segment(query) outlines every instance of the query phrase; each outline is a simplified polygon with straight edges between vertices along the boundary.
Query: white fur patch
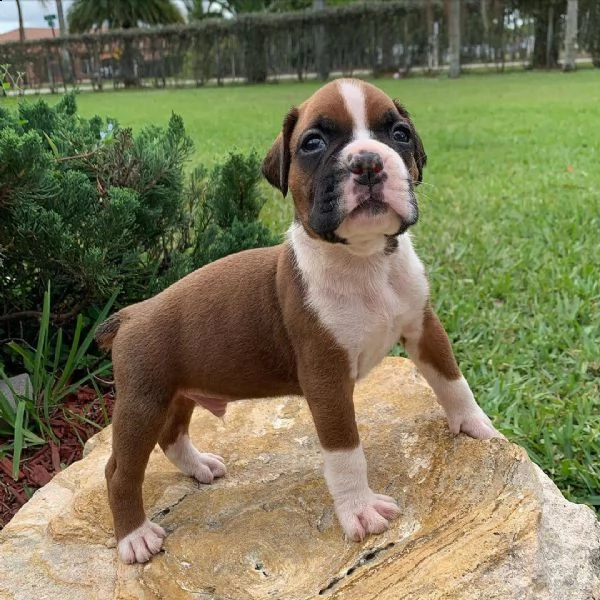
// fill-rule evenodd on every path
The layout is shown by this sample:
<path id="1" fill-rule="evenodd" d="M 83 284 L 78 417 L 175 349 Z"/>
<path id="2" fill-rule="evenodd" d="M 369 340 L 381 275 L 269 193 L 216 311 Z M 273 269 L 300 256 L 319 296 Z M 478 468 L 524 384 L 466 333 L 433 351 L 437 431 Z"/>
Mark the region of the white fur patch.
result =
<path id="1" fill-rule="evenodd" d="M 487 416 L 477 403 L 467 381 L 464 377 L 454 380 L 449 380 L 442 376 L 430 364 L 420 362 L 417 357 L 410 355 L 434 391 L 438 400 L 446 415 L 451 433 L 457 434 L 462 432 L 474 438 L 481 439 L 486 439 L 494 437 L 505 437 L 496 430 Z"/>
<path id="2" fill-rule="evenodd" d="M 307 291 L 307 303 L 316 313 L 320 321 L 347 353 L 352 377 L 358 379 L 362 378 L 383 359 L 405 331 L 412 331 L 421 325 L 428 292 L 428 285 L 422 264 L 414 251 L 409 236 L 405 234 L 398 237 L 398 248 L 392 255 L 384 255 L 382 247 L 373 247 L 370 238 L 365 238 L 365 250 L 377 252 L 366 256 L 352 254 L 346 245 L 329 243 L 309 237 L 300 225 L 293 224 L 288 233 Z"/>
<path id="3" fill-rule="evenodd" d="M 223 477 L 226 473 L 226 468 L 222 457 L 208 453 L 202 453 L 197 450 L 192 443 L 188 435 L 179 435 L 176 441 L 165 450 L 165 454 L 169 460 L 185 474 L 193 477 L 201 483 L 210 483 L 216 478 Z"/>
<path id="4" fill-rule="evenodd" d="M 136 529 L 124 537 L 118 544 L 118 555 L 125 564 L 142 563 L 148 561 L 154 554 L 158 553 L 162 546 L 162 541 L 166 534 L 163 528 L 147 519 L 144 523 Z"/>
<path id="5" fill-rule="evenodd" d="M 360 84 L 355 81 L 343 80 L 337 84 L 346 108 L 354 122 L 353 135 L 353 140 L 368 139 L 372 138 L 371 133 L 367 125 L 365 99 L 364 91 Z"/>
<path id="6" fill-rule="evenodd" d="M 367 467 L 362 445 L 352 450 L 327 451 L 323 449 L 325 479 L 333 500 L 337 516 L 344 531 L 348 538 L 358 542 L 371 533 L 378 534 L 386 530 L 389 526 L 389 521 L 399 515 L 399 509 L 394 499 L 388 496 L 374 493 L 369 487 L 367 479 Z"/>

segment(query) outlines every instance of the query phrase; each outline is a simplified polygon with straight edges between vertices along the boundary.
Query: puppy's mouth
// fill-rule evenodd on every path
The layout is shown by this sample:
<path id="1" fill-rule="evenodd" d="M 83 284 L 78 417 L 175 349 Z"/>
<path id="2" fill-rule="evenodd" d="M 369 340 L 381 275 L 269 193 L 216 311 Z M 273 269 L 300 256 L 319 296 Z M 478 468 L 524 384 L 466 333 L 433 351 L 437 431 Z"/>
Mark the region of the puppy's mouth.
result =
<path id="1" fill-rule="evenodd" d="M 354 178 L 354 192 L 357 205 L 351 212 L 349 216 L 352 218 L 361 215 L 370 215 L 374 216 L 384 214 L 390 209 L 388 204 L 384 202 L 384 194 L 383 190 L 386 177 L 384 173 L 378 173 L 366 172 Z"/>

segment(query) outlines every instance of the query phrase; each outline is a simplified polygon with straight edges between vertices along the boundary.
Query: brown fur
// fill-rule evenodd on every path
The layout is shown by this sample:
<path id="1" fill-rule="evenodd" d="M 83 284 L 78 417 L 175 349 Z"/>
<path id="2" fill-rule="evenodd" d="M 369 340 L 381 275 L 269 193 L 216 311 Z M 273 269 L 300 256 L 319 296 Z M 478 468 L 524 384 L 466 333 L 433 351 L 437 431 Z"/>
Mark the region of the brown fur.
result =
<path id="1" fill-rule="evenodd" d="M 314 119 L 318 116 L 330 119 L 343 128 L 352 129 L 352 119 L 345 107 L 336 85 L 329 84 L 325 86 L 298 107 L 291 109 L 284 121 L 282 131 L 277 137 L 263 163 L 263 173 L 269 182 L 282 191 L 285 196 L 289 188 L 292 192 L 296 215 L 309 235 L 314 238 L 318 237 L 311 228 L 308 222 L 309 218 L 310 200 L 308 191 L 311 183 L 307 178 L 307 174 L 296 167 L 292 158 L 298 146 L 300 136 L 304 131 L 312 126 Z"/>
<path id="2" fill-rule="evenodd" d="M 181 394 L 177 394 L 171 401 L 167 412 L 166 419 L 159 435 L 158 442 L 163 451 L 176 442 L 177 438 L 188 433 L 189 425 L 195 406 L 195 402 L 191 399 Z"/>
<path id="3" fill-rule="evenodd" d="M 141 497 L 141 486 L 149 455 L 157 441 L 165 449 L 187 430 L 194 404 L 177 392 L 182 389 L 199 389 L 202 393 L 232 400 L 304 393 L 313 416 L 321 444 L 327 449 L 353 448 L 359 444 L 352 400 L 353 383 L 350 378 L 347 357 L 304 304 L 301 278 L 293 262 L 293 254 L 287 245 L 246 251 L 215 262 L 189 275 L 155 297 L 122 310 L 98 328 L 100 339 L 107 346 L 112 338 L 112 352 L 118 397 L 113 420 L 113 452 L 106 469 L 110 503 L 114 519 L 116 536 L 120 539 L 143 523 L 145 517 Z M 253 284 L 248 286 L 249 273 Z"/>
<path id="4" fill-rule="evenodd" d="M 454 356 L 450 342 L 441 322 L 428 302 L 424 310 L 421 336 L 418 345 L 418 355 L 420 360 L 432 366 L 443 376 L 450 381 L 461 378 L 461 372 Z"/>
<path id="5" fill-rule="evenodd" d="M 410 127 L 413 135 L 415 147 L 411 163 L 408 168 L 414 183 L 417 185 L 422 182 L 424 168 L 427 162 L 427 158 L 421 138 L 417 133 L 409 113 L 403 105 L 399 101 L 395 100 L 392 102 L 400 114 L 405 120 Z"/>
<path id="6" fill-rule="evenodd" d="M 288 188 L 288 179 L 291 160 L 290 140 L 298 118 L 298 109 L 292 108 L 286 116 L 283 123 L 282 131 L 277 137 L 270 150 L 263 161 L 262 172 L 269 183 L 280 190 L 285 198 L 287 194 Z"/>

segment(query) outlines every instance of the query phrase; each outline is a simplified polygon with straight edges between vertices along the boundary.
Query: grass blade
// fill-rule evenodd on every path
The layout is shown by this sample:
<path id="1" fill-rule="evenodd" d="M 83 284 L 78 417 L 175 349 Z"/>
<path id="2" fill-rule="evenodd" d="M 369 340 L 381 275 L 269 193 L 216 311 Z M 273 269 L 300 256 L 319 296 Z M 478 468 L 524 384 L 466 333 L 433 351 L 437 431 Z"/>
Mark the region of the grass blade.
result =
<path id="1" fill-rule="evenodd" d="M 50 283 L 48 283 L 48 288 L 44 295 L 42 318 L 40 324 L 40 328 L 38 336 L 38 342 L 35 353 L 32 377 L 32 381 L 34 396 L 37 398 L 42 389 L 43 375 L 45 368 L 44 360 L 47 355 L 47 343 L 50 315 Z"/>
<path id="2" fill-rule="evenodd" d="M 24 444 L 24 430 L 23 423 L 24 419 L 26 402 L 24 400 L 20 400 L 17 405 L 14 427 L 13 465 L 12 472 L 12 476 L 14 480 L 18 479 L 19 468 L 22 451 Z"/>

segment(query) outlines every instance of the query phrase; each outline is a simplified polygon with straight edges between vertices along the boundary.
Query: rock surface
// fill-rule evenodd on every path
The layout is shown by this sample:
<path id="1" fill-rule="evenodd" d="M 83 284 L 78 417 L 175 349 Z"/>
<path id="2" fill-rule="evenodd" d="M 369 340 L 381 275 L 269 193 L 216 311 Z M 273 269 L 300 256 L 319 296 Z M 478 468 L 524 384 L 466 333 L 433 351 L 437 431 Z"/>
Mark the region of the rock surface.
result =
<path id="1" fill-rule="evenodd" d="M 305 401 L 291 397 L 234 404 L 223 422 L 202 410 L 193 417 L 192 437 L 202 449 L 224 455 L 229 469 L 227 477 L 210 486 L 199 485 L 178 472 L 156 448 L 147 471 L 144 492 L 148 514 L 168 531 L 163 552 L 146 565 L 126 566 L 117 561 L 102 470 L 111 449 L 109 428 L 90 440 L 87 456 L 58 475 L 30 500 L 0 534 L 0 598 L 5 599 L 234 600 L 303 600 L 323 598 L 351 600 L 446 599 L 527 599 L 600 600 L 600 526 L 590 508 L 566 502 L 552 482 L 528 459 L 523 449 L 502 440 L 480 441 L 450 434 L 433 394 L 408 360 L 388 358 L 356 389 L 355 403 L 373 489 L 398 498 L 404 512 L 389 531 L 359 544 L 344 541 L 321 473 L 321 456 Z"/>
<path id="2" fill-rule="evenodd" d="M 0 392 L 1 393 L 14 410 L 16 407 L 16 402 L 15 395 L 33 400 L 33 387 L 29 375 L 25 373 L 10 378 L 6 381 L 0 381 Z"/>

